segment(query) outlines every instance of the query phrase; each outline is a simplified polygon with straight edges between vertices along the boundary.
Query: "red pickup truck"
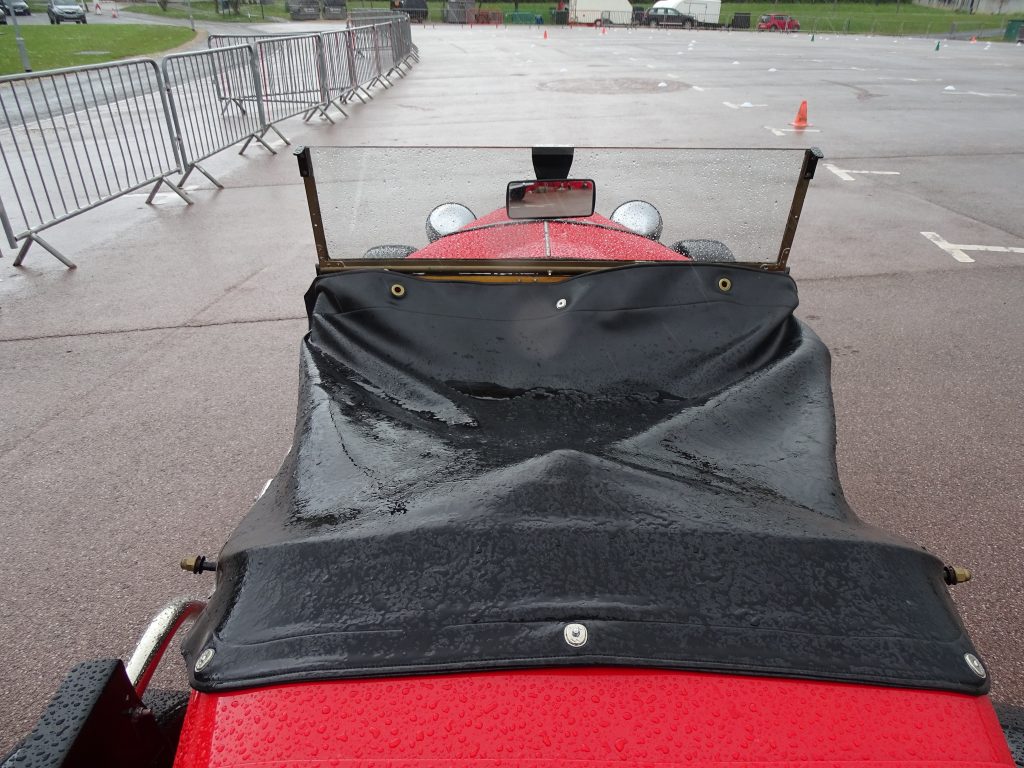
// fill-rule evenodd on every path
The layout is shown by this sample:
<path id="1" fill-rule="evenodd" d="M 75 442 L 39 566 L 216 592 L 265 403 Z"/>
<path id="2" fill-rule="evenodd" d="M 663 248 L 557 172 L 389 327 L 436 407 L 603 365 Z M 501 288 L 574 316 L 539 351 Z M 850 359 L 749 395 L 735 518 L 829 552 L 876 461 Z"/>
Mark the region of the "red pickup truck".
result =
<path id="1" fill-rule="evenodd" d="M 799 21 L 789 15 L 775 14 L 767 14 L 761 16 L 757 27 L 758 31 L 799 31 L 800 27 Z"/>

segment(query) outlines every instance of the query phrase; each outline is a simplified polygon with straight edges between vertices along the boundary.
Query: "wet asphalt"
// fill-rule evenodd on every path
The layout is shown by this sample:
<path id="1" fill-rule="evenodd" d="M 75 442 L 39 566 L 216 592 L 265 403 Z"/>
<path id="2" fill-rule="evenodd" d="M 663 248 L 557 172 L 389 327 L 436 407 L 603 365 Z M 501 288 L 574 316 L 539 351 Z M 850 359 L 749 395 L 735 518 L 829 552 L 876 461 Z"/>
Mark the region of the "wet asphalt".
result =
<path id="1" fill-rule="evenodd" d="M 410 75 L 338 124 L 287 122 L 280 128 L 296 144 L 532 144 L 801 147 L 817 143 L 838 172 L 818 167 L 790 261 L 801 291 L 800 315 L 831 345 L 839 440 L 838 459 L 847 497 L 861 518 L 916 540 L 948 561 L 972 568 L 974 580 L 953 590 L 955 599 L 992 675 L 994 698 L 1024 704 L 1024 565 L 1021 558 L 1024 368 L 1024 253 L 971 250 L 963 263 L 920 233 L 933 231 L 952 244 L 1024 248 L 1020 123 L 1024 108 L 1024 47 L 956 41 L 935 52 L 935 40 L 707 32 L 551 30 L 546 41 L 538 28 L 414 28 L 422 59 Z M 163 194 L 147 207 L 144 193 L 129 195 L 52 230 L 48 238 L 79 262 L 71 272 L 35 246 L 21 269 L 13 268 L 8 247 L 0 260 L 0 514 L 4 534 L 0 571 L 0 751 L 28 728 L 68 668 L 79 659 L 128 655 L 149 617 L 174 595 L 205 595 L 213 581 L 180 572 L 176 564 L 184 553 L 215 553 L 281 460 L 291 442 L 305 289 L 313 275 L 314 253 L 302 189 L 289 150 L 277 141 L 278 157 L 259 149 L 222 153 L 208 163 L 227 188 L 216 192 L 201 178 L 192 179 L 195 207 Z M 815 133 L 785 132 L 803 98 Z"/>

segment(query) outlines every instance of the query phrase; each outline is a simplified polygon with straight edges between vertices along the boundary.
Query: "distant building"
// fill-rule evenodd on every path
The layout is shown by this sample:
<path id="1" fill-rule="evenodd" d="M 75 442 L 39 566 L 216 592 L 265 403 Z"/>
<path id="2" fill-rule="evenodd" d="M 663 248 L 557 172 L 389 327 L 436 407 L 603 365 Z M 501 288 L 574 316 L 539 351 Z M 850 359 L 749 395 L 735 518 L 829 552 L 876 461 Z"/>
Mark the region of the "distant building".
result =
<path id="1" fill-rule="evenodd" d="M 1010 14 L 1024 14 L 1024 0 L 914 0 L 915 4 L 924 6 L 975 13 L 1005 15 Z"/>

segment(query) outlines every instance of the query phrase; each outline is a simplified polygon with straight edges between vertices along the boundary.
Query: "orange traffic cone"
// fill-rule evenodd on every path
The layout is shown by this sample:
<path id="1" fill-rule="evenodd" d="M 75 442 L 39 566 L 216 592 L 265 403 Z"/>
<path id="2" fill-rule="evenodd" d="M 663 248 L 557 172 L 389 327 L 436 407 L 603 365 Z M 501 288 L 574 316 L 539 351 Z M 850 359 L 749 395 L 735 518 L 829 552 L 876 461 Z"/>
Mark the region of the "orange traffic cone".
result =
<path id="1" fill-rule="evenodd" d="M 796 128 L 806 128 L 810 126 L 807 116 L 808 108 L 806 100 L 802 101 L 795 118 L 791 125 Z"/>
<path id="2" fill-rule="evenodd" d="M 977 41 L 977 40 L 976 36 L 972 36 L 970 39 L 970 43 L 976 43 Z"/>
<path id="3" fill-rule="evenodd" d="M 548 34 L 547 30 L 544 30 L 543 37 L 544 41 L 548 39 Z"/>
<path id="4" fill-rule="evenodd" d="M 118 11 L 117 6 L 115 1 L 112 11 L 112 18 L 118 18 Z"/>
<path id="5" fill-rule="evenodd" d="M 96 15 L 102 15 L 102 10 L 101 6 L 99 2 L 98 1 L 95 5 L 95 11 Z"/>
<path id="6" fill-rule="evenodd" d="M 602 26 L 601 30 L 601 34 L 604 35 L 608 34 L 607 33 L 607 28 L 606 28 Z"/>

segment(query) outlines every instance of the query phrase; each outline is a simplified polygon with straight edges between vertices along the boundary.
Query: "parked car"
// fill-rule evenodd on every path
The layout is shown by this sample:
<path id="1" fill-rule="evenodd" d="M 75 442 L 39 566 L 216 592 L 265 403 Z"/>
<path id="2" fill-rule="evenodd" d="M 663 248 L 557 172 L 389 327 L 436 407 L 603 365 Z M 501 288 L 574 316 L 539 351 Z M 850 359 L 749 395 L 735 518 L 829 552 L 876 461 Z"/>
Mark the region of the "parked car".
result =
<path id="1" fill-rule="evenodd" d="M 780 14 L 767 14 L 760 17 L 757 29 L 760 31 L 799 31 L 800 25 L 797 19 L 788 15 Z"/>
<path id="2" fill-rule="evenodd" d="M 0 0 L 0 8 L 6 16 L 10 16 L 13 10 L 14 15 L 25 16 L 31 16 L 31 11 L 25 0 Z"/>
<path id="3" fill-rule="evenodd" d="M 644 24 L 651 27 L 662 26 L 671 26 L 692 29 L 696 26 L 696 20 L 693 16 L 682 13 L 676 9 L 664 7 L 654 7 L 647 12 L 644 17 Z"/>
<path id="4" fill-rule="evenodd" d="M 6 25 L 8 24 L 6 12 L 0 12 L 0 25 Z"/>
<path id="5" fill-rule="evenodd" d="M 84 8 L 77 3 L 71 2 L 68 0 L 49 0 L 47 7 L 47 14 L 51 24 L 59 24 L 63 21 L 83 24 L 87 24 L 87 20 Z"/>
<path id="6" fill-rule="evenodd" d="M 409 16 L 411 21 L 423 23 L 426 21 L 428 14 L 428 9 L 426 0 L 402 0 L 398 8 Z"/>

